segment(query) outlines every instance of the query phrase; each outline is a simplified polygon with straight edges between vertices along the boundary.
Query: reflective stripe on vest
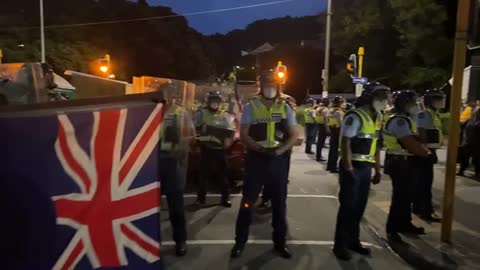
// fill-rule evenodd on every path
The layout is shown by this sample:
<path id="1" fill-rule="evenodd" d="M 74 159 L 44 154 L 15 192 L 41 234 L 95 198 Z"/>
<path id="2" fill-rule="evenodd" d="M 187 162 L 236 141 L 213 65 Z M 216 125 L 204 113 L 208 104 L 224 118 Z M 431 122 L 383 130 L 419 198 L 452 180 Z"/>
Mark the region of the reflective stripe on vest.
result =
<path id="1" fill-rule="evenodd" d="M 344 114 L 342 110 L 338 108 L 334 108 L 331 112 L 328 118 L 328 125 L 335 128 L 340 128 L 341 126 L 340 121 L 333 115 L 337 112 L 340 112 L 341 116 L 343 117 Z"/>
<path id="2" fill-rule="evenodd" d="M 249 102 L 253 109 L 253 120 L 254 124 L 250 125 L 249 135 L 264 148 L 276 148 L 286 139 L 286 130 L 282 126 L 287 119 L 286 110 L 287 103 L 283 100 L 277 99 L 269 109 L 263 104 L 259 98 L 255 98 Z"/>
<path id="3" fill-rule="evenodd" d="M 408 150 L 401 146 L 401 145 L 398 138 L 397 138 L 392 134 L 388 132 L 387 128 L 388 126 L 394 118 L 398 117 L 402 118 L 406 120 L 410 128 L 414 134 L 417 134 L 417 130 L 415 122 L 409 117 L 401 115 L 397 115 L 393 114 L 390 118 L 385 125 L 384 131 L 383 134 L 384 144 L 386 148 L 386 153 L 390 155 L 411 156 L 413 156 L 413 154 L 409 153 Z"/>
<path id="4" fill-rule="evenodd" d="M 161 127 L 160 133 L 161 137 L 160 149 L 163 151 L 171 151 L 180 140 L 180 126 L 178 125 L 179 119 L 183 113 L 183 108 L 175 104 L 172 104 L 165 114 L 164 121 Z"/>
<path id="5" fill-rule="evenodd" d="M 309 107 L 304 109 L 304 117 L 305 123 L 310 124 L 316 123 L 315 122 L 315 118 L 311 116 L 311 112 L 315 110 L 314 109 Z"/>
<path id="6" fill-rule="evenodd" d="M 347 113 L 354 113 L 359 116 L 361 122 L 361 126 L 359 132 L 355 137 L 351 138 L 352 161 L 359 161 L 364 162 L 375 163 L 375 156 L 377 148 L 377 143 L 381 126 L 382 117 L 379 114 L 376 118 L 376 121 L 374 122 L 370 115 L 362 109 L 358 108 L 350 111 Z"/>
<path id="7" fill-rule="evenodd" d="M 325 124 L 325 118 L 323 114 L 323 111 L 328 108 L 324 107 L 320 107 L 316 110 L 316 114 L 315 121 L 317 124 Z"/>
<path id="8" fill-rule="evenodd" d="M 443 142 L 443 128 L 442 121 L 438 113 L 433 110 L 429 108 L 425 112 L 429 113 L 434 125 L 435 129 L 431 130 L 426 130 L 427 136 L 427 141 L 426 146 L 429 148 L 435 149 L 436 148 L 440 148 Z M 430 138 L 429 134 L 434 134 L 435 138 Z"/>

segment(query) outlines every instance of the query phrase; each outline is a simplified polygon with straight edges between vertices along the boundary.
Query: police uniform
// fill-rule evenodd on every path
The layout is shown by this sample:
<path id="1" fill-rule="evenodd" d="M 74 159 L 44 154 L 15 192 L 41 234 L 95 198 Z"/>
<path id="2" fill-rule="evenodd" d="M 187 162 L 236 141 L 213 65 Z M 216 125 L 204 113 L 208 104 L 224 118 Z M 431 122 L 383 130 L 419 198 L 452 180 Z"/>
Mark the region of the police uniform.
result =
<path id="1" fill-rule="evenodd" d="M 424 128 L 426 137 L 424 143 L 430 150 L 435 157 L 432 159 L 419 159 L 419 172 L 418 183 L 413 203 L 413 212 L 420 215 L 430 216 L 434 211 L 432 203 L 432 191 L 431 193 L 434 175 L 434 164 L 436 161 L 436 149 L 441 147 L 443 140 L 443 132 L 442 121 L 438 113 L 434 109 L 428 108 L 424 111 L 420 112 L 417 116 L 416 123 L 418 128 Z"/>
<path id="2" fill-rule="evenodd" d="M 228 201 L 230 196 L 229 185 L 227 175 L 226 150 L 224 147 L 224 143 L 227 138 L 233 137 L 234 129 L 233 118 L 223 110 L 219 110 L 214 112 L 205 108 L 196 115 L 196 121 L 197 133 L 201 136 L 197 138 L 200 140 L 201 154 L 200 179 L 198 187 L 197 200 L 201 203 L 205 203 L 205 199 L 207 190 L 208 179 L 216 181 L 220 186 L 222 197 L 222 204 Z"/>
<path id="3" fill-rule="evenodd" d="M 342 162 L 340 162 L 339 181 L 340 186 L 339 199 L 340 205 L 337 220 L 335 238 L 335 250 L 343 250 L 360 246 L 359 234 L 360 230 L 359 227 L 368 199 L 372 175 L 371 174 L 372 168 L 376 162 L 375 157 L 377 149 L 377 143 L 382 124 L 381 115 L 377 115 L 373 120 L 368 112 L 362 108 L 358 108 L 348 112 L 342 126 L 341 137 L 350 138 L 351 145 L 353 174 L 345 169 Z"/>
<path id="4" fill-rule="evenodd" d="M 236 223 L 236 244 L 240 246 L 244 246 L 248 240 L 249 228 L 252 218 L 252 206 L 255 203 L 263 185 L 271 192 L 272 212 L 273 240 L 276 246 L 280 247 L 285 246 L 287 229 L 286 214 L 286 207 L 289 153 L 287 152 L 277 157 L 273 153 L 283 143 L 287 141 L 288 129 L 296 125 L 295 116 L 292 110 L 285 100 L 277 98 L 272 106 L 268 108 L 263 104 L 259 96 L 249 101 L 244 110 L 241 121 L 242 125 L 249 125 L 249 136 L 262 146 L 264 150 L 260 152 L 248 150 L 245 163 L 245 174 L 242 199 Z"/>
<path id="5" fill-rule="evenodd" d="M 411 220 L 411 205 L 413 197 L 414 184 L 418 178 L 418 160 L 402 146 L 399 140 L 408 136 L 417 135 L 417 130 L 415 121 L 409 117 L 401 114 L 395 114 L 390 117 L 385 126 L 383 134 L 384 142 L 386 149 L 385 172 L 391 176 L 392 182 L 392 195 L 391 204 L 386 227 L 387 233 L 397 233 L 407 231 L 413 227 Z"/>
<path id="6" fill-rule="evenodd" d="M 328 123 L 331 132 L 330 136 L 330 140 L 328 160 L 326 169 L 331 172 L 338 172 L 338 160 L 339 152 L 338 154 L 340 135 L 340 131 L 342 124 L 344 113 L 341 108 L 333 108 L 328 119 Z"/>
<path id="7" fill-rule="evenodd" d="M 171 104 L 167 110 L 164 117 L 164 122 L 161 128 L 161 134 L 159 160 L 159 175 L 163 192 L 166 196 L 169 212 L 169 217 L 172 225 L 173 233 L 173 238 L 176 243 L 181 243 L 185 242 L 187 238 L 184 208 L 184 200 L 183 196 L 185 183 L 185 176 L 187 165 L 187 158 L 185 149 L 180 149 L 180 137 L 182 136 L 180 127 L 185 115 L 184 109 L 180 106 L 176 104 Z M 173 154 L 173 151 L 184 151 L 184 156 L 180 157 Z"/>
<path id="8" fill-rule="evenodd" d="M 315 112 L 315 109 L 312 107 L 306 107 L 304 111 L 305 128 L 306 132 L 306 140 L 305 153 L 309 154 L 313 153 L 311 149 L 313 144 L 315 140 L 316 134 Z"/>
<path id="9" fill-rule="evenodd" d="M 316 149 L 316 160 L 320 162 L 323 158 L 322 157 L 322 149 L 324 148 L 327 135 L 327 124 L 325 121 L 326 117 L 328 120 L 328 115 L 329 111 L 328 107 L 321 106 L 317 109 L 316 114 L 316 121 L 318 128 L 318 133 Z"/>

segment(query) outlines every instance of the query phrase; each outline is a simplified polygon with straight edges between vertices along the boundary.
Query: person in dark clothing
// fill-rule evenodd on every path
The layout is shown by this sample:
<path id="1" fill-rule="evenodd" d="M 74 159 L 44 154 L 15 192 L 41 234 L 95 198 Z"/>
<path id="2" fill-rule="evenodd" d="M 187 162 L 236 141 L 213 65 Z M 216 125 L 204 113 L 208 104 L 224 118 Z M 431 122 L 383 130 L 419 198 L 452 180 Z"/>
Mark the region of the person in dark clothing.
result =
<path id="1" fill-rule="evenodd" d="M 461 151 L 459 159 L 460 159 L 460 170 L 458 173 L 459 176 L 465 176 L 465 172 L 470 164 L 470 159 L 474 167 L 475 175 L 476 179 L 480 180 L 480 142 L 478 139 L 480 135 L 480 109 L 476 109 L 472 114 L 471 118 L 464 123 L 462 138 Z"/>

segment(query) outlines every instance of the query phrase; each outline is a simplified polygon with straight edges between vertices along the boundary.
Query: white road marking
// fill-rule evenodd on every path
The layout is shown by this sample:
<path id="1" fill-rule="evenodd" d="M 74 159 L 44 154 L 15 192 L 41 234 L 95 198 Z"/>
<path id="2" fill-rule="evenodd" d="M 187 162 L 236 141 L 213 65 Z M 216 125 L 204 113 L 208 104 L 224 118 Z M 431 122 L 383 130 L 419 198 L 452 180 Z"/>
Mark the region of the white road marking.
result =
<path id="1" fill-rule="evenodd" d="M 325 195 L 307 194 L 290 194 L 286 196 L 289 198 L 320 198 L 333 199 L 337 200 L 338 198 L 337 196 L 329 195 Z M 184 198 L 195 198 L 198 196 L 195 194 L 184 194 Z M 221 197 L 221 194 L 207 194 L 207 197 L 215 197 L 213 198 Z M 231 194 L 230 197 L 242 197 L 242 194 Z M 165 197 L 165 195 L 162 195 L 162 197 Z"/>
<path id="2" fill-rule="evenodd" d="M 186 245 L 235 245 L 235 240 L 188 240 Z M 323 246 L 333 246 L 335 242 L 331 241 L 325 241 L 303 240 L 288 240 L 286 244 L 293 245 L 300 245 Z M 273 240 L 265 240 L 255 239 L 253 240 L 248 240 L 247 244 L 266 245 L 271 245 Z M 368 242 L 362 242 L 362 245 L 378 249 L 382 249 L 382 247 Z M 163 246 L 174 246 L 176 242 L 172 241 L 165 241 L 160 243 Z"/>

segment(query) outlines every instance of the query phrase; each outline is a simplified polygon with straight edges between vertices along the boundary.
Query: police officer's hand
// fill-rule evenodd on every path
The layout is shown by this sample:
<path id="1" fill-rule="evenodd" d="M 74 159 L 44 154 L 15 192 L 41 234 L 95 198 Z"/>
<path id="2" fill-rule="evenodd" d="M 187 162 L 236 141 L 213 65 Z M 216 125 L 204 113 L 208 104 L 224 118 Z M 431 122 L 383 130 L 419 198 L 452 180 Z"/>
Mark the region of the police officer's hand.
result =
<path id="1" fill-rule="evenodd" d="M 279 149 L 275 150 L 275 156 L 280 156 L 286 152 L 287 151 L 281 148 L 277 148 Z"/>
<path id="2" fill-rule="evenodd" d="M 381 182 L 381 178 L 382 174 L 380 172 L 376 172 L 372 180 L 372 184 L 376 185 L 380 183 Z"/>

